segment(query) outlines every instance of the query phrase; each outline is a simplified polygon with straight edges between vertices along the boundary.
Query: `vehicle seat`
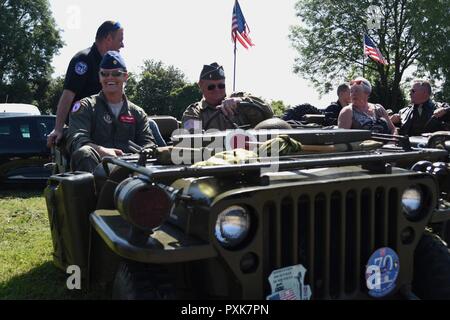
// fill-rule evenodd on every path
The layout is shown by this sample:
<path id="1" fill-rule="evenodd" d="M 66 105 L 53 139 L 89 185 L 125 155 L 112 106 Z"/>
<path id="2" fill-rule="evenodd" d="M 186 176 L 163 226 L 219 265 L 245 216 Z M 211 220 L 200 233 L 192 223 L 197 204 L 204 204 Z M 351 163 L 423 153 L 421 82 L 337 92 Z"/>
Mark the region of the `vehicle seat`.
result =
<path id="1" fill-rule="evenodd" d="M 180 123 L 175 117 L 169 116 L 150 116 L 149 118 L 155 121 L 158 126 L 160 132 L 162 137 L 166 143 L 168 145 L 172 145 L 172 141 L 171 139 L 172 133 L 180 127 Z"/>
<path id="2" fill-rule="evenodd" d="M 148 119 L 150 129 L 157 145 L 159 147 L 163 147 L 168 145 L 161 135 L 158 124 L 152 119 Z"/>

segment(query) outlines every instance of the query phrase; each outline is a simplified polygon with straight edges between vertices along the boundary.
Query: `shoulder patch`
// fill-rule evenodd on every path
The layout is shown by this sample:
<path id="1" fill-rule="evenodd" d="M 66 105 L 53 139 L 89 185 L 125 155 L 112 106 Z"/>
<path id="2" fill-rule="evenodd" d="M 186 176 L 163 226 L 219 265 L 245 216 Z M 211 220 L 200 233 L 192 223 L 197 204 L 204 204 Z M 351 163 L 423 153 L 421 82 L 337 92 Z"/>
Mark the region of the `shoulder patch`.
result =
<path id="1" fill-rule="evenodd" d="M 72 111 L 70 112 L 75 113 L 80 109 L 81 105 L 80 101 L 76 101 L 78 102 L 75 102 L 72 108 Z"/>
<path id="2" fill-rule="evenodd" d="M 86 73 L 88 70 L 88 66 L 85 62 L 81 61 L 80 61 L 76 63 L 75 68 L 75 73 L 79 74 L 77 75 L 82 75 Z"/>

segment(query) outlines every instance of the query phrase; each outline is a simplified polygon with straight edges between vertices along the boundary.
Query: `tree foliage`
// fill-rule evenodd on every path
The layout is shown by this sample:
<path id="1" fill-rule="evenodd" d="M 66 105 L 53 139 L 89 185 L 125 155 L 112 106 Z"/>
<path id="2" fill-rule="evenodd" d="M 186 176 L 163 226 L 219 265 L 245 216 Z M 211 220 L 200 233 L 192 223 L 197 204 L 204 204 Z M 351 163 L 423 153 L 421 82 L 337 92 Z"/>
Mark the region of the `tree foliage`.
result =
<path id="1" fill-rule="evenodd" d="M 48 114 L 56 114 L 56 111 L 59 100 L 63 91 L 65 75 L 58 76 L 60 77 L 50 79 L 49 83 L 45 91 L 41 96 L 41 98 L 38 103 L 39 104 L 39 108 L 43 113 Z"/>
<path id="2" fill-rule="evenodd" d="M 277 116 L 281 117 L 284 113 L 286 109 L 288 109 L 287 105 L 286 107 L 282 100 L 272 100 L 270 104 L 274 113 L 275 116 Z"/>
<path id="3" fill-rule="evenodd" d="M 169 108 L 169 114 L 177 118 L 177 119 L 181 119 L 182 116 L 187 107 L 188 106 L 193 103 L 200 100 L 202 98 L 202 94 L 197 84 L 195 83 L 187 83 L 182 87 L 176 88 L 170 92 L 170 98 L 172 102 Z"/>
<path id="4" fill-rule="evenodd" d="M 450 19 L 447 0 L 380 0 L 376 1 L 364 0 L 351 2 L 342 0 L 299 0 L 296 5 L 296 14 L 302 20 L 302 24 L 291 27 L 290 38 L 294 47 L 300 55 L 295 62 L 294 71 L 303 77 L 312 81 L 316 88 L 323 93 L 329 92 L 333 86 L 356 75 L 361 75 L 363 63 L 363 34 L 369 34 L 389 63 L 386 67 L 371 60 L 365 62 L 365 75 L 375 86 L 374 94 L 371 99 L 395 110 L 404 104 L 400 83 L 407 69 L 414 66 L 421 70 L 426 70 L 431 76 L 449 80 L 448 65 L 448 26 Z M 381 8 L 380 29 L 369 29 L 367 22 L 372 18 L 367 10 L 372 4 Z"/>
<path id="5" fill-rule="evenodd" d="M 52 71 L 51 62 L 53 57 L 63 45 L 60 35 L 53 18 L 47 0 L 0 0 L 0 101 L 5 101 L 8 95 L 8 102 L 38 103 L 44 96 L 50 81 L 50 75 Z"/>
<path id="6" fill-rule="evenodd" d="M 171 115 L 179 119 L 188 105 L 201 99 L 201 93 L 196 84 L 191 84 L 186 81 L 184 73 L 173 66 L 166 66 L 160 61 L 146 60 L 140 74 L 130 79 L 127 84 L 127 94 L 131 101 L 143 108 L 149 115 Z"/>
<path id="7" fill-rule="evenodd" d="M 442 1 L 418 1 L 414 7 L 414 24 L 412 30 L 414 36 L 420 47 L 417 58 L 418 62 L 419 75 L 427 76 L 437 82 L 441 82 L 441 85 L 437 87 L 436 95 L 438 99 L 445 101 L 450 101 L 450 42 L 449 38 L 450 30 L 450 4 L 448 0 Z"/>

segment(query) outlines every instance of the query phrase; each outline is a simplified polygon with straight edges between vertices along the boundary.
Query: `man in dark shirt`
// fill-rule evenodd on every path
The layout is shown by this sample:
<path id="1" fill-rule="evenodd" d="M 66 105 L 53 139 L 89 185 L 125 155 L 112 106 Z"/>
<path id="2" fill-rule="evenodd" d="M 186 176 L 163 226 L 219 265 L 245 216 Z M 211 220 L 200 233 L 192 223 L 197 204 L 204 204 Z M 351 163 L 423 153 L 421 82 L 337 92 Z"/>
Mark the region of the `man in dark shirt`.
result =
<path id="1" fill-rule="evenodd" d="M 63 134 L 63 128 L 67 118 L 69 110 L 73 103 L 83 98 L 97 93 L 102 89 L 99 80 L 99 66 L 103 56 L 107 51 L 112 50 L 118 51 L 124 47 L 123 42 L 123 29 L 119 22 L 109 21 L 105 21 L 97 30 L 95 42 L 91 47 L 77 53 L 70 61 L 66 74 L 63 92 L 61 96 L 57 107 L 55 129 L 47 136 L 47 145 L 50 147 L 61 139 Z"/>
<path id="2" fill-rule="evenodd" d="M 337 121 L 339 114 L 343 107 L 344 107 L 351 103 L 350 90 L 350 86 L 346 83 L 342 83 L 344 84 L 339 85 L 337 89 L 338 101 L 331 103 L 324 111 L 325 116 L 326 114 L 327 124 L 325 125 L 337 125 Z"/>
<path id="3" fill-rule="evenodd" d="M 450 113 L 447 105 L 434 102 L 431 98 L 432 91 L 429 81 L 416 79 L 413 82 L 410 92 L 411 104 L 390 117 L 392 122 L 395 124 L 400 125 L 399 134 L 403 135 L 414 136 L 420 135 L 426 133 L 434 132 L 448 129 L 446 124 L 450 119 Z"/>

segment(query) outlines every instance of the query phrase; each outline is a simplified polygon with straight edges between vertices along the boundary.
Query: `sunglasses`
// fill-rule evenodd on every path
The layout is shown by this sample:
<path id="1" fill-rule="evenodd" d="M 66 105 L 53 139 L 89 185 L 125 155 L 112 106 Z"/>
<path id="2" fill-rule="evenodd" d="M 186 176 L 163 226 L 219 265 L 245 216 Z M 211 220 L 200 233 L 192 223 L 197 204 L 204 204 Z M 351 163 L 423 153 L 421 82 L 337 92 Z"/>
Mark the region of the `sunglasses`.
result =
<path id="1" fill-rule="evenodd" d="M 115 71 L 108 72 L 104 71 L 100 71 L 100 75 L 103 77 L 110 77 L 108 76 L 116 77 L 120 77 L 126 73 L 126 72 L 119 70 L 117 70 Z"/>
<path id="2" fill-rule="evenodd" d="M 223 89 L 225 88 L 225 84 L 223 83 L 218 83 L 220 84 L 215 85 L 217 84 L 212 84 L 208 85 L 207 89 L 209 90 L 207 91 L 211 91 L 215 89 L 216 89 L 216 87 L 219 89 Z"/>

